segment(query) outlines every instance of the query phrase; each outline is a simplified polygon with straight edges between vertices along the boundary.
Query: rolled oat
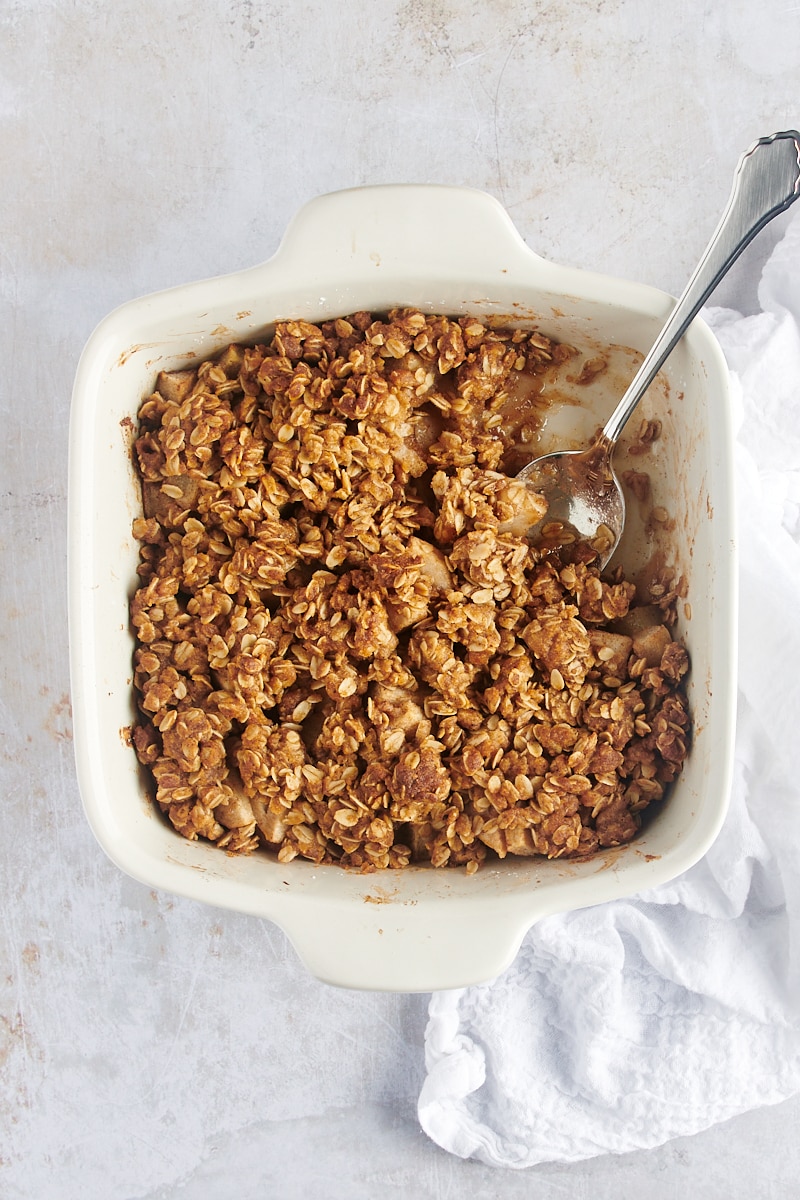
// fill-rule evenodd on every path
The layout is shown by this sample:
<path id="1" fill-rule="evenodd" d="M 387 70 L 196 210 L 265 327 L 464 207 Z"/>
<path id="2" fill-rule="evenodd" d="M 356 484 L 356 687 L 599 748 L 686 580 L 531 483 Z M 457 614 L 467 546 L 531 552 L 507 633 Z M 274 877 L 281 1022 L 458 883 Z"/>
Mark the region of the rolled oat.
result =
<path id="1" fill-rule="evenodd" d="M 618 572 L 600 577 L 591 548 L 561 545 L 550 551 L 531 545 L 525 534 L 546 513 L 541 498 L 509 476 L 529 453 L 545 405 L 541 386 L 576 353 L 535 331 L 489 328 L 473 318 L 450 319 L 405 309 L 377 318 L 363 312 L 325 323 L 279 322 L 269 343 L 231 347 L 193 370 L 161 374 L 140 408 L 136 453 L 145 507 L 133 530 L 141 544 L 140 585 L 130 606 L 136 640 L 134 684 L 141 716 L 132 734 L 136 752 L 153 777 L 157 803 L 178 831 L 239 854 L 270 846 L 282 863 L 297 857 L 369 871 L 418 861 L 476 869 L 490 855 L 581 856 L 635 836 L 644 809 L 662 799 L 686 757 L 690 726 L 683 686 L 688 657 L 669 631 L 681 585 L 655 579 L 649 606 L 632 608 L 635 588 Z M 604 366 L 597 357 L 586 364 L 580 381 L 588 383 Z M 639 432 L 644 447 L 661 433 L 653 421 Z"/>

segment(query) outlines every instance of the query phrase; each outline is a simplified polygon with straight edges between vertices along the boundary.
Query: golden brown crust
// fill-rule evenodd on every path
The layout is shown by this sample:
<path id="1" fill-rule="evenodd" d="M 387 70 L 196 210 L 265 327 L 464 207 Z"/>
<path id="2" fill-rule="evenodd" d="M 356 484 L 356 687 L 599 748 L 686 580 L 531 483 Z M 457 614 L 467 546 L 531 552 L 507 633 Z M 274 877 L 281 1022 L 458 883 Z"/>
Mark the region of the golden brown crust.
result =
<path id="1" fill-rule="evenodd" d="M 130 607 L 137 642 L 134 682 L 142 718 L 132 733 L 137 756 L 153 775 L 158 803 L 178 831 L 239 853 L 267 844 L 285 862 L 297 856 L 367 871 L 419 861 L 477 869 L 488 854 L 584 855 L 634 836 L 643 809 L 661 798 L 686 757 L 690 726 L 682 684 L 689 660 L 665 626 L 678 591 L 659 580 L 655 605 L 628 616 L 635 589 L 619 575 L 601 578 L 588 553 L 566 560 L 532 547 L 524 535 L 545 514 L 542 499 L 502 471 L 517 432 L 510 417 L 518 384 L 526 395 L 574 355 L 537 332 L 489 329 L 476 321 L 399 310 L 379 319 L 363 312 L 317 326 L 301 320 L 279 323 L 269 344 L 231 347 L 193 371 L 162 373 L 140 409 L 136 448 L 145 512 L 133 525 L 141 546 L 140 585 Z M 641 437 L 648 446 L 659 430 L 647 426 Z"/>

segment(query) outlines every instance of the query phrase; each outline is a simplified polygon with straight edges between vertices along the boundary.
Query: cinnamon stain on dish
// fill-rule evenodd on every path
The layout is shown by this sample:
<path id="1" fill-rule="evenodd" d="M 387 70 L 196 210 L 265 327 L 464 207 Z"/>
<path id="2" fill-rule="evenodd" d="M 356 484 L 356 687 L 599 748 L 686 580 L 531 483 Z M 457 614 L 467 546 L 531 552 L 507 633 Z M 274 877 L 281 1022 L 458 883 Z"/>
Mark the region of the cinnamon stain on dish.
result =
<path id="1" fill-rule="evenodd" d="M 167 862 L 181 867 L 188 866 L 190 870 L 204 874 L 212 874 L 204 865 L 195 863 L 187 864 L 183 861 L 178 859 L 171 855 L 165 855 L 165 861 Z"/>
<path id="2" fill-rule="evenodd" d="M 371 904 L 380 905 L 392 903 L 400 903 L 406 906 L 413 906 L 417 904 L 417 901 L 413 899 L 400 899 L 400 893 L 398 887 L 390 891 L 386 889 L 376 886 L 371 892 L 366 893 L 363 897 L 364 904 Z"/>
<path id="3" fill-rule="evenodd" d="M 122 431 L 123 440 L 128 456 L 132 459 L 135 443 L 137 433 L 135 423 L 130 415 L 126 415 L 119 421 L 119 425 Z"/>
<path id="4" fill-rule="evenodd" d="M 115 365 L 118 367 L 124 366 L 132 356 L 144 350 L 160 348 L 161 342 L 151 342 L 149 343 L 138 343 L 131 346 L 120 354 Z"/>
<path id="5" fill-rule="evenodd" d="M 627 843 L 615 847 L 611 847 L 594 856 L 591 861 L 597 863 L 597 872 L 613 870 L 621 856 L 627 857 L 631 852 L 646 862 L 657 861 L 662 857 L 658 855 L 654 855 L 637 848 L 635 844 Z"/>
<path id="6" fill-rule="evenodd" d="M 619 862 L 620 858 L 626 858 L 633 854 L 646 862 L 659 861 L 662 856 L 652 854 L 636 847 L 635 840 L 617 846 L 609 847 L 582 858 L 564 859 L 558 860 L 558 870 L 560 875 L 572 878 L 580 875 L 582 866 L 590 864 L 595 868 L 592 874 L 598 874 L 615 869 Z"/>

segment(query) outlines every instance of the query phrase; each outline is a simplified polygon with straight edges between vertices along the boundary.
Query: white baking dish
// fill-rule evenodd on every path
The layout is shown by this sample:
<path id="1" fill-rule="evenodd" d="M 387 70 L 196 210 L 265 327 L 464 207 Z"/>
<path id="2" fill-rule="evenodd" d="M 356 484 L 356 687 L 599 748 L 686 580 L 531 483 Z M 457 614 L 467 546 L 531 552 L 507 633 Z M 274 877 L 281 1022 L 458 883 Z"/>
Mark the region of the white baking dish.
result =
<path id="1" fill-rule="evenodd" d="M 472 878 L 460 870 L 420 868 L 362 876 L 297 860 L 283 866 L 264 852 L 245 859 L 181 838 L 158 814 L 125 733 L 135 716 L 131 685 L 133 643 L 127 615 L 139 554 L 130 526 L 142 503 L 130 456 L 136 410 L 161 369 L 177 369 L 208 356 L 233 340 L 256 340 L 276 318 L 301 317 L 313 321 L 358 310 L 414 305 L 431 312 L 509 315 L 580 346 L 616 344 L 646 351 L 672 302 L 656 290 L 551 264 L 530 252 L 499 203 L 482 192 L 447 187 L 391 186 L 342 191 L 313 200 L 293 220 L 275 257 L 261 266 L 134 300 L 110 314 L 95 330 L 80 361 L 74 391 L 70 434 L 69 579 L 72 696 L 78 777 L 87 817 L 102 847 L 119 867 L 146 885 L 273 920 L 285 930 L 313 974 L 329 982 L 346 986 L 411 991 L 460 986 L 491 978 L 509 964 L 530 924 L 547 914 L 611 900 L 669 880 L 693 865 L 710 846 L 724 820 L 731 776 L 735 695 L 735 565 L 731 430 L 726 367 L 708 327 L 698 319 L 665 368 L 666 384 L 644 403 L 665 422 L 653 462 L 655 502 L 667 508 L 676 523 L 668 541 L 689 588 L 678 629 L 691 653 L 690 699 L 696 728 L 691 755 L 667 803 L 634 843 L 582 863 L 525 859 L 488 865 Z M 588 414 L 569 406 L 550 424 L 550 436 L 567 442 L 584 436 L 609 413 L 617 396 L 607 396 Z M 649 552 L 635 519 L 620 554 L 631 569 L 641 566 Z"/>

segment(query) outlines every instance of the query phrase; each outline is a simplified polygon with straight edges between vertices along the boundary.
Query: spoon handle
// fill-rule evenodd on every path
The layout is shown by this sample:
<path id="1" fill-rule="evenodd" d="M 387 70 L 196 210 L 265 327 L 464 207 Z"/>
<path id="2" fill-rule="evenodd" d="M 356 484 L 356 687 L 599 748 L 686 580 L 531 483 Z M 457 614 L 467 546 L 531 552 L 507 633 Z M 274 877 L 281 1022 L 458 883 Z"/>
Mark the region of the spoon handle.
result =
<path id="1" fill-rule="evenodd" d="M 603 430 L 602 437 L 613 445 L 649 385 L 706 300 L 747 245 L 771 219 L 789 207 L 800 196 L 800 132 L 788 131 L 759 139 L 741 158 L 736 171 L 729 202 L 703 255 L 669 318 Z"/>

